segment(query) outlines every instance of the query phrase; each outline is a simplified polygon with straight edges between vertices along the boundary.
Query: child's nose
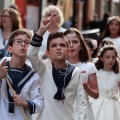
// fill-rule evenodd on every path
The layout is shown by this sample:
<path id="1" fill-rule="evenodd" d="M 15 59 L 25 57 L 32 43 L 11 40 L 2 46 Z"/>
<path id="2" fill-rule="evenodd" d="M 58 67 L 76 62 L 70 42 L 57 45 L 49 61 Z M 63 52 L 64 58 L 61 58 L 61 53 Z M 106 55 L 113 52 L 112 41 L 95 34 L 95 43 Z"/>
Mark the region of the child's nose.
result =
<path id="1" fill-rule="evenodd" d="M 72 42 L 70 42 L 69 45 L 70 47 L 73 46 Z"/>
<path id="2" fill-rule="evenodd" d="M 26 46 L 25 45 L 25 41 L 22 41 L 22 45 Z"/>

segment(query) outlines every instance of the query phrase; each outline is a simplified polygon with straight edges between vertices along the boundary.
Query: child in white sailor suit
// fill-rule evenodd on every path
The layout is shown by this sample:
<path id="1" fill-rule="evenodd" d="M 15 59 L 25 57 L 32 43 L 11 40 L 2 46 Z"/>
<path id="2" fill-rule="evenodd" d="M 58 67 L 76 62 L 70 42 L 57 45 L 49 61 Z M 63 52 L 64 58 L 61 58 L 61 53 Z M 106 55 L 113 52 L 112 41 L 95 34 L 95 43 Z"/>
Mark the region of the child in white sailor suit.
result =
<path id="1" fill-rule="evenodd" d="M 39 81 L 40 79 L 39 74 L 34 72 L 31 67 L 26 64 L 25 63 L 27 50 L 28 48 L 32 37 L 29 31 L 25 29 L 19 29 L 11 34 L 8 45 L 8 50 L 12 55 L 11 60 L 6 62 L 6 60 L 3 61 L 0 66 L 0 111 L 3 120 L 23 120 L 25 119 L 19 107 L 23 107 L 25 113 L 28 119 L 28 120 L 32 120 L 32 114 L 37 113 L 42 111 L 43 107 L 43 97 L 40 91 L 40 86 Z M 6 75 L 12 87 L 15 92 L 14 95 L 11 91 L 5 79 L 6 79 Z"/>
<path id="2" fill-rule="evenodd" d="M 37 120 L 48 120 L 46 119 L 55 120 L 75 120 L 75 118 L 73 112 L 73 104 L 76 100 L 78 115 L 78 120 L 85 120 L 86 116 L 86 105 L 85 94 L 81 80 L 80 69 L 71 65 L 66 63 L 66 59 L 68 54 L 69 49 L 68 46 L 68 42 L 63 33 L 64 32 L 59 32 L 51 33 L 48 38 L 47 46 L 47 50 L 46 53 L 48 58 L 45 60 L 42 59 L 41 56 L 38 56 L 39 47 L 41 46 L 42 41 L 42 37 L 45 32 L 51 23 L 54 13 L 50 16 L 51 17 L 46 18 L 41 21 L 41 25 L 38 31 L 33 37 L 31 44 L 28 51 L 27 55 L 30 60 L 33 67 L 39 73 L 41 77 L 41 82 L 42 90 L 44 97 L 44 104 L 45 106 L 42 112 L 42 113 L 37 116 Z"/>

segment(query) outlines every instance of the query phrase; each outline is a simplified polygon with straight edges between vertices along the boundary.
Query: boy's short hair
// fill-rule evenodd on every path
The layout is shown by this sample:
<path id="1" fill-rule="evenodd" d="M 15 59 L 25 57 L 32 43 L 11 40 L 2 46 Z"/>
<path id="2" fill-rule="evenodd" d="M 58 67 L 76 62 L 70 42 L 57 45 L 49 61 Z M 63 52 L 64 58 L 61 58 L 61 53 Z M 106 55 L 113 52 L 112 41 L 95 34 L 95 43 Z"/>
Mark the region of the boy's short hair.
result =
<path id="1" fill-rule="evenodd" d="M 66 39 L 65 40 L 68 48 L 68 41 L 65 36 L 63 32 L 54 32 L 50 34 L 49 34 L 47 42 L 47 49 L 49 52 L 49 47 L 50 43 L 53 39 L 60 38 Z"/>
<path id="2" fill-rule="evenodd" d="M 26 35 L 28 39 L 32 40 L 32 32 L 31 34 L 30 30 L 26 29 L 19 29 L 11 33 L 11 35 L 9 39 L 8 44 L 9 46 L 13 46 L 13 43 L 16 36 L 25 34 Z"/>

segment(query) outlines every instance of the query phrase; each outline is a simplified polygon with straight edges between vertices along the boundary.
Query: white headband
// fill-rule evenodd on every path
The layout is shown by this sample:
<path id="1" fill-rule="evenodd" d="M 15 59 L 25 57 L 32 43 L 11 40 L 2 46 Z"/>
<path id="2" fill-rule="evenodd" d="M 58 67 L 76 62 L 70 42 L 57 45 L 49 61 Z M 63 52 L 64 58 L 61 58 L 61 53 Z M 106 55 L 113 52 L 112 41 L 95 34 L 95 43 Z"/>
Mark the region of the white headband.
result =
<path id="1" fill-rule="evenodd" d="M 116 20 L 119 22 L 120 22 L 120 17 L 118 16 L 111 16 L 113 17 L 109 17 L 107 23 L 108 24 L 113 20 L 115 19 Z"/>
<path id="2" fill-rule="evenodd" d="M 104 45 L 104 46 L 100 48 L 98 55 L 99 58 L 102 52 L 105 48 L 114 48 L 115 49 L 114 45 L 110 44 L 108 45 Z"/>

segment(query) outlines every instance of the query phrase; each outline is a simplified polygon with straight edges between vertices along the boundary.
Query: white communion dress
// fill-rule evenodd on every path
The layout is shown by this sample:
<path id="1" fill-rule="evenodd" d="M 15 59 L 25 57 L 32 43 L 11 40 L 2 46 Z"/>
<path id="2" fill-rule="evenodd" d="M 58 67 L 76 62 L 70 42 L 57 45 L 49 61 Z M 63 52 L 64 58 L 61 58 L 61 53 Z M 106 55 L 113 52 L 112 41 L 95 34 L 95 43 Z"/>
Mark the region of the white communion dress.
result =
<path id="1" fill-rule="evenodd" d="M 102 69 L 100 69 L 99 71 L 98 69 L 97 78 L 99 90 L 99 98 L 95 100 L 94 101 L 92 105 L 93 112 L 94 114 L 95 120 L 120 120 L 120 102 L 118 101 L 119 95 L 118 88 L 118 84 L 120 80 L 120 74 L 117 74 L 112 71 L 105 71 Z"/>
<path id="2" fill-rule="evenodd" d="M 88 82 L 89 75 L 93 74 L 97 72 L 97 70 L 94 64 L 90 62 L 83 63 L 79 62 L 75 64 L 71 64 L 80 68 L 81 73 L 80 73 L 82 77 L 82 81 L 84 82 Z M 91 103 L 90 103 L 88 94 L 86 92 L 85 96 L 87 103 L 87 109 L 86 120 L 94 120 L 93 111 L 92 110 Z M 74 105 L 74 110 L 75 120 L 78 120 L 77 115 L 76 102 Z"/>

